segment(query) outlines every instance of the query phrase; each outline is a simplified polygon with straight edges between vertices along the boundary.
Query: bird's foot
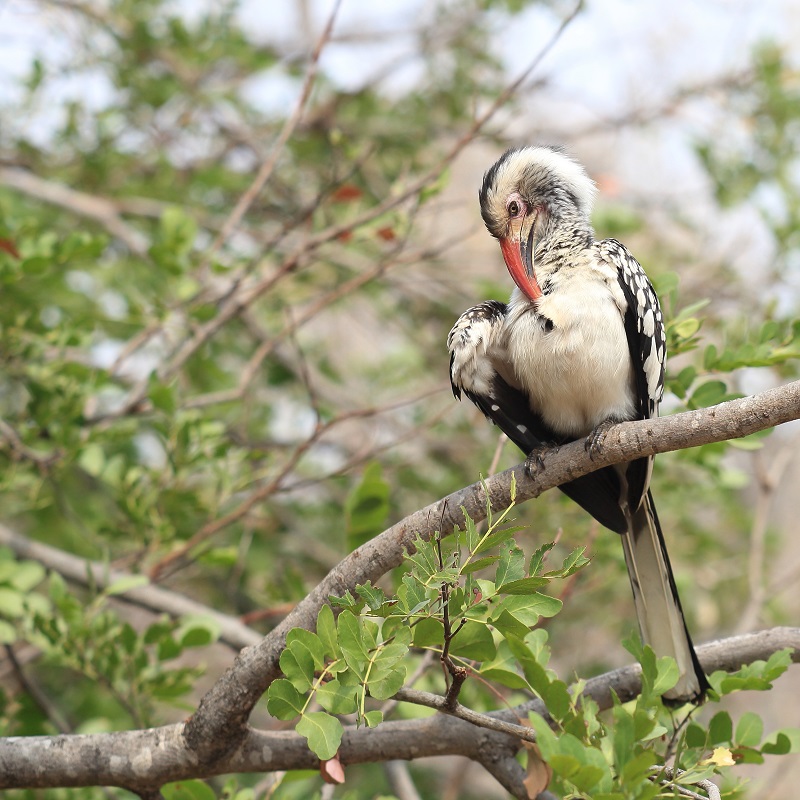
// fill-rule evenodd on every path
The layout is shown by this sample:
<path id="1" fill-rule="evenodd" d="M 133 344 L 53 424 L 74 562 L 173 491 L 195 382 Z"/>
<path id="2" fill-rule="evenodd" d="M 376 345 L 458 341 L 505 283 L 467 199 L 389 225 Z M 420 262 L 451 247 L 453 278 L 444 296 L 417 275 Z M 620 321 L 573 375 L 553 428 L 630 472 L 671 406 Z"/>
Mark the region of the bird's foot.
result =
<path id="1" fill-rule="evenodd" d="M 590 455 L 593 460 L 596 455 L 601 455 L 603 450 L 603 445 L 608 432 L 617 424 L 617 420 L 610 418 L 600 423 L 586 438 L 585 443 L 585 449 Z"/>
<path id="2" fill-rule="evenodd" d="M 560 447 L 555 443 L 542 443 L 529 452 L 525 462 L 525 473 L 529 478 L 534 478 L 536 474 L 544 469 L 544 456 L 549 453 L 557 453 Z"/>

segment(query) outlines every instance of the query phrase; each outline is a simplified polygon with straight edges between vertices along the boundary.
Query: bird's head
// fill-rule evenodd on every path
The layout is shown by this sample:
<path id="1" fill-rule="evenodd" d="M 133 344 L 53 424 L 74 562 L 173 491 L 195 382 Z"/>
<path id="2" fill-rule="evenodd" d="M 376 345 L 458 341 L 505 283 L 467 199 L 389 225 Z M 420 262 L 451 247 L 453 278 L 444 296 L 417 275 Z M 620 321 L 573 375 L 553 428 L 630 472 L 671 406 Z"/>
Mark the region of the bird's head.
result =
<path id="1" fill-rule="evenodd" d="M 590 230 L 589 219 L 597 188 L 582 166 L 557 148 L 534 146 L 508 150 L 485 174 L 479 195 L 482 216 L 490 233 L 499 240 L 505 263 L 516 285 L 532 302 L 543 294 L 534 271 L 534 251 L 537 244 L 562 223 L 579 219 Z"/>

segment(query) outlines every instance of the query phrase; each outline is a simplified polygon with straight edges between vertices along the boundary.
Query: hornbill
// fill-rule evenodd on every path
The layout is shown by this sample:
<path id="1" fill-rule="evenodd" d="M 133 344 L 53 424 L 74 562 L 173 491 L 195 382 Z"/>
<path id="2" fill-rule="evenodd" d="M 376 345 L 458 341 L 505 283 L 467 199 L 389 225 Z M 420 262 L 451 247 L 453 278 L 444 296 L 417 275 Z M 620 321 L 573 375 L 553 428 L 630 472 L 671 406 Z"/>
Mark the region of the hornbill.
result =
<path id="1" fill-rule="evenodd" d="M 472 307 L 457 320 L 448 337 L 451 385 L 457 400 L 464 394 L 528 456 L 526 467 L 529 473 L 539 468 L 545 448 L 586 437 L 587 449 L 599 448 L 608 425 L 657 415 L 665 374 L 665 334 L 659 301 L 645 272 L 623 244 L 613 239 L 595 240 L 590 218 L 596 187 L 581 165 L 557 148 L 538 146 L 508 150 L 485 174 L 479 196 L 482 217 L 490 233 L 498 239 L 505 263 L 516 285 L 508 304 L 491 300 Z M 679 682 L 663 696 L 671 704 L 700 701 L 708 687 L 688 632 L 649 485 L 653 459 L 648 457 L 596 471 L 559 487 L 603 525 L 621 536 L 641 634 L 658 656 L 673 656 L 679 668 Z"/>

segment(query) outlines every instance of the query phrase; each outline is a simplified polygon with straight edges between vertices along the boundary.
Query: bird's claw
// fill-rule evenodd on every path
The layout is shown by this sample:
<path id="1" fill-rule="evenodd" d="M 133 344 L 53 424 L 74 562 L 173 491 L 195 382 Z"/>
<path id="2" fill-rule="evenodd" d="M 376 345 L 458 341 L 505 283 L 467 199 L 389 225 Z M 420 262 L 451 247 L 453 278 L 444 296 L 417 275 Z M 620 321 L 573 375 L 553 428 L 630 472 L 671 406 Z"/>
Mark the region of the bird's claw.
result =
<path id="1" fill-rule="evenodd" d="M 527 476 L 533 479 L 536 474 L 544 469 L 544 458 L 545 454 L 558 452 L 559 446 L 554 443 L 543 443 L 531 450 L 526 459 L 524 469 Z"/>
<path id="2" fill-rule="evenodd" d="M 585 444 L 585 449 L 589 454 L 591 459 L 602 454 L 605 439 L 610 429 L 617 424 L 615 420 L 609 419 L 602 422 L 586 437 Z"/>

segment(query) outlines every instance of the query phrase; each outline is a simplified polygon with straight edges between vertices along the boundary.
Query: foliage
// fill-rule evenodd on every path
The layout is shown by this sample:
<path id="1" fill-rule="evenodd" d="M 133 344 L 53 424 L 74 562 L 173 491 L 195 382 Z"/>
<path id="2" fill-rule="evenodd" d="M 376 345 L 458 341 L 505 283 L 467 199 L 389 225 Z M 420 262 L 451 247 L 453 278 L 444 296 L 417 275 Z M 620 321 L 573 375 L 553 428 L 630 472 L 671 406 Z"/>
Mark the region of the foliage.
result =
<path id="1" fill-rule="evenodd" d="M 539 590 L 572 578 L 590 564 L 579 549 L 567 555 L 559 569 L 544 569 L 553 543 L 541 546 L 527 562 L 513 535 L 520 529 L 506 524 L 511 507 L 493 519 L 490 507 L 486 532 L 481 534 L 465 513 L 465 527 L 446 539 L 438 533 L 431 542 L 416 538 L 398 593 L 390 596 L 369 584 L 357 587 L 357 594 L 330 599 L 342 611 L 336 619 L 329 605 L 321 608 L 315 633 L 296 629 L 289 634 L 280 664 L 285 677 L 273 683 L 268 692 L 268 710 L 279 719 L 297 720 L 296 729 L 322 761 L 335 758 L 344 729 L 338 717 L 354 714 L 355 722 L 373 727 L 384 719 L 378 703 L 394 696 L 406 681 L 413 652 L 432 651 L 445 667 L 449 676 L 448 696 L 459 697 L 459 670 L 479 682 L 491 682 L 542 700 L 548 716 L 529 712 L 539 750 L 528 758 L 544 758 L 556 777 L 554 788 L 563 795 L 610 800 L 657 797 L 671 786 L 691 786 L 739 763 L 762 763 L 764 755 L 780 755 L 800 751 L 800 727 L 776 731 L 764 738 L 761 718 L 754 712 L 745 712 L 734 727 L 729 711 L 717 711 L 706 724 L 696 720 L 688 707 L 677 714 L 665 708 L 660 696 L 675 685 L 679 674 L 673 658 L 658 658 L 633 635 L 626 644 L 642 666 L 642 691 L 635 701 L 622 703 L 615 697 L 612 716 L 601 715 L 597 702 L 584 692 L 585 680 L 570 687 L 549 667 L 550 649 L 542 622 L 560 613 L 562 601 Z M 783 649 L 732 674 L 717 672 L 710 676 L 713 703 L 736 691 L 767 691 L 792 662 L 792 651 Z M 314 700 L 324 711 L 309 710 Z"/>

